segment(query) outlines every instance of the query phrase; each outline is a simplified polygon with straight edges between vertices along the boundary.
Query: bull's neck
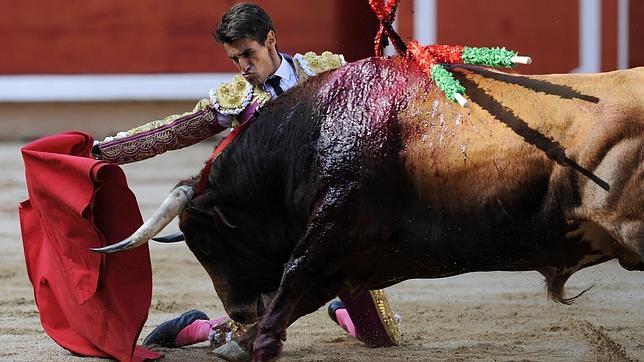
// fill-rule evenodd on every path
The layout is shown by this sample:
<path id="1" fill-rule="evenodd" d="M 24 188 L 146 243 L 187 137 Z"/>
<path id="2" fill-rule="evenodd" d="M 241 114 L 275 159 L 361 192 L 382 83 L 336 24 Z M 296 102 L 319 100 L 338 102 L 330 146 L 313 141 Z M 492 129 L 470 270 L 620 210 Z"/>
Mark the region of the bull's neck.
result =
<path id="1" fill-rule="evenodd" d="M 270 102 L 261 109 L 247 129 L 240 133 L 216 162 L 210 175 L 211 182 L 215 188 L 219 185 L 229 190 L 219 197 L 229 198 L 225 202 L 252 202 L 254 198 L 270 195 L 276 198 L 291 197 L 289 188 L 295 188 L 302 180 L 304 171 L 311 167 L 307 155 L 311 155 L 311 138 L 315 132 L 315 126 L 309 121 L 310 117 L 306 117 L 310 112 L 304 96 L 298 101 L 297 97 L 289 97 L 285 95 Z M 296 166 L 299 172 L 290 172 Z"/>

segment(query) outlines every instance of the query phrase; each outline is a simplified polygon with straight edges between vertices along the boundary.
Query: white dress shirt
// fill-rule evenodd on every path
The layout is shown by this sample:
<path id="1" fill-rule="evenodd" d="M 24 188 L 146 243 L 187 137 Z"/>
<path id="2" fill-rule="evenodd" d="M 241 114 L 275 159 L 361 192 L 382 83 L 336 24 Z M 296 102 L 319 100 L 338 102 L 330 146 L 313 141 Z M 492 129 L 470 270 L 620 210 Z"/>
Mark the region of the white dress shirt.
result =
<path id="1" fill-rule="evenodd" d="M 297 85 L 298 81 L 297 73 L 291 63 L 280 53 L 281 64 L 278 68 L 270 77 L 275 75 L 280 77 L 280 82 L 279 84 L 283 91 L 286 91 L 296 85 Z M 277 96 L 272 86 L 264 82 L 262 85 L 263 89 L 270 93 L 273 99 Z"/>

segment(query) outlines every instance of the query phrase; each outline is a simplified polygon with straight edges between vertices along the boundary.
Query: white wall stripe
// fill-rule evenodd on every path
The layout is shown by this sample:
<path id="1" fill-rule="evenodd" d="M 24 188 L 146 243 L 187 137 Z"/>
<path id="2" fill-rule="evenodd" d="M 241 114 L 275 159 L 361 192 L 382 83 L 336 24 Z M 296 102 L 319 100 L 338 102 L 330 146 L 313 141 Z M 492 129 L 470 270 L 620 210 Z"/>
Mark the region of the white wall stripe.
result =
<path id="1" fill-rule="evenodd" d="M 580 66 L 572 71 L 574 73 L 591 73 L 600 71 L 601 57 L 601 0 L 579 0 L 580 37 L 579 42 L 579 52 Z"/>
<path id="2" fill-rule="evenodd" d="M 629 55 L 629 36 L 628 32 L 629 18 L 629 0 L 619 0 L 618 5 L 618 38 L 617 45 L 618 43 L 617 65 L 618 69 L 625 69 L 629 67 L 628 59 Z"/>
<path id="3" fill-rule="evenodd" d="M 0 76 L 0 102 L 35 102 L 100 101 L 143 101 L 166 100 L 196 100 L 207 97 L 210 89 L 216 87 L 221 83 L 232 79 L 235 73 L 185 73 L 179 74 L 87 75 L 34 75 Z"/>
<path id="4" fill-rule="evenodd" d="M 414 12 L 413 16 L 414 28 L 414 38 L 421 44 L 425 45 L 437 43 L 437 25 L 436 4 L 436 0 L 414 0 L 413 10 Z"/>
<path id="5" fill-rule="evenodd" d="M 395 48 L 390 40 L 389 39 L 389 44 L 384 48 L 383 55 L 388 56 L 393 56 L 397 54 Z M 398 32 L 398 23 L 397 16 L 396 14 L 396 18 L 392 24 L 393 29 L 397 32 Z M 398 9 L 396 12 L 397 12 L 398 15 Z"/>

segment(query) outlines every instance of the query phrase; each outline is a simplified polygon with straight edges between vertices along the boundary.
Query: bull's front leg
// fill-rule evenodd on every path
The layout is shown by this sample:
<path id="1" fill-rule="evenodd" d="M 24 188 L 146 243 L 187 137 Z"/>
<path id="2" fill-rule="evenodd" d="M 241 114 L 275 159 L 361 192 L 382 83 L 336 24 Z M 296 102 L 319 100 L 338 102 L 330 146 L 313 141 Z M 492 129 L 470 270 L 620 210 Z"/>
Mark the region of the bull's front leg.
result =
<path id="1" fill-rule="evenodd" d="M 281 353 L 282 343 L 285 339 L 287 326 L 294 321 L 299 308 L 315 310 L 333 297 L 337 292 L 340 286 L 339 280 L 333 288 L 323 291 L 312 291 L 311 288 L 321 286 L 321 281 L 332 276 L 342 262 L 347 249 L 346 237 L 340 230 L 347 230 L 349 218 L 341 216 L 343 202 L 342 192 L 333 192 L 329 190 L 314 211 L 303 237 L 298 242 L 285 268 L 280 285 L 270 305 L 259 324 L 258 335 L 254 344 L 253 360 L 258 361 L 269 361 L 278 358 Z M 300 304 L 304 295 L 309 295 L 313 292 L 321 293 L 324 297 L 317 302 L 315 306 L 310 305 L 305 308 Z"/>
<path id="2" fill-rule="evenodd" d="M 282 341 L 286 341 L 286 328 L 300 317 L 315 311 L 336 296 L 342 284 L 340 280 L 326 280 L 322 282 L 314 282 L 315 277 L 305 272 L 297 271 L 295 267 L 284 274 L 280 287 L 271 304 L 258 325 L 257 335 L 253 347 L 253 361 L 268 361 L 276 359 L 281 355 Z M 289 285 L 285 289 L 283 285 Z"/>
<path id="3" fill-rule="evenodd" d="M 321 281 L 310 289 L 300 300 L 292 314 L 288 324 L 289 325 L 300 317 L 313 312 L 335 297 L 342 284 L 342 280 L 336 274 Z M 213 351 L 220 358 L 230 361 L 248 361 L 253 352 L 253 344 L 257 336 L 258 322 L 249 327 L 245 326 L 245 329 L 241 335 L 237 336 L 233 333 L 233 340 L 225 343 Z"/>

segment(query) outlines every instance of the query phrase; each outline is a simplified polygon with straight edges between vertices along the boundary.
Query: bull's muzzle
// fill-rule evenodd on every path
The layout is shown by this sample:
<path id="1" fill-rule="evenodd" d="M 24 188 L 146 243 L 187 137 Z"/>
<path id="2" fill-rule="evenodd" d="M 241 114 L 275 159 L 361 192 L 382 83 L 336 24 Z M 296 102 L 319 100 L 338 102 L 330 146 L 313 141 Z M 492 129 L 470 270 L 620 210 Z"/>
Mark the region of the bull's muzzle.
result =
<path id="1" fill-rule="evenodd" d="M 192 198 L 195 192 L 193 188 L 184 184 L 174 189 L 161 205 L 147 221 L 129 237 L 122 241 L 102 248 L 91 248 L 91 250 L 101 253 L 111 253 L 131 249 L 147 243 L 151 238 L 155 236 L 177 216 L 187 205 Z"/>
<path id="2" fill-rule="evenodd" d="M 227 308 L 227 312 L 232 319 L 238 323 L 247 324 L 258 322 L 262 317 L 266 311 L 274 296 L 274 292 L 269 293 L 259 293 L 255 301 L 247 304 L 237 304 L 229 310 Z"/>

